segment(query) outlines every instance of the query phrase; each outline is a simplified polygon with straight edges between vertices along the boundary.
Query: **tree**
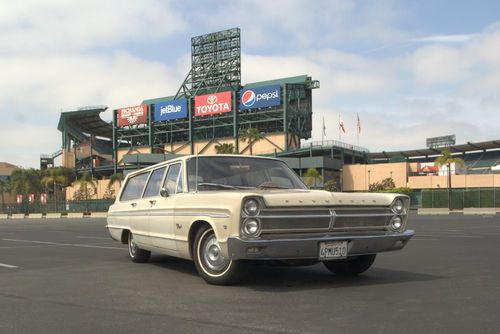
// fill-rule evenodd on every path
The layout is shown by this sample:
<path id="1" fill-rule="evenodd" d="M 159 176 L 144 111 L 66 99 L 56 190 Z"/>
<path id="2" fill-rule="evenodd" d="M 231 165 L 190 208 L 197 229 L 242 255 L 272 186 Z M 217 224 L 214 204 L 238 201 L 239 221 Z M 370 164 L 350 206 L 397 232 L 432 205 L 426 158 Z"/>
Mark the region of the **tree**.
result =
<path id="1" fill-rule="evenodd" d="M 451 152 L 449 149 L 444 149 L 441 156 L 435 159 L 435 164 L 436 164 L 441 167 L 442 166 L 446 166 L 448 171 L 448 202 L 449 210 L 452 210 L 452 206 L 451 175 L 451 164 L 453 163 L 458 164 L 463 167 L 464 162 L 462 158 L 456 157 L 452 157 Z"/>
<path id="2" fill-rule="evenodd" d="M 115 197 L 115 192 L 113 188 L 113 186 L 117 181 L 119 184 L 121 188 L 121 184 L 124 179 L 124 177 L 122 173 L 115 173 L 111 175 L 107 185 L 106 191 L 103 197 L 103 198 L 108 199 L 116 198 Z"/>
<path id="3" fill-rule="evenodd" d="M 52 186 L 54 203 L 55 202 L 57 202 L 57 193 L 58 185 L 62 187 L 67 185 L 68 178 L 66 176 L 62 175 L 62 170 L 58 168 L 50 168 L 45 171 L 46 175 L 41 179 L 41 183 L 45 188 L 49 188 L 49 186 Z"/>
<path id="4" fill-rule="evenodd" d="M 375 182 L 369 185 L 369 191 L 372 192 L 383 192 L 390 189 L 394 189 L 395 188 L 395 184 L 393 179 L 390 176 L 389 178 L 383 179 L 383 180 L 379 182 Z"/>
<path id="5" fill-rule="evenodd" d="M 303 175 L 305 183 L 309 187 L 313 186 L 316 187 L 317 183 L 317 181 L 322 181 L 323 179 L 322 175 L 314 168 L 309 168 Z"/>
<path id="6" fill-rule="evenodd" d="M 233 144 L 231 143 L 222 143 L 224 144 L 216 145 L 215 144 L 215 149 L 217 154 L 234 154 L 235 152 L 235 148 Z"/>
<path id="7" fill-rule="evenodd" d="M 330 180 L 326 182 L 325 182 L 323 186 L 323 190 L 325 190 L 331 192 L 336 192 L 340 191 L 338 190 L 336 182 L 334 180 Z"/>
<path id="8" fill-rule="evenodd" d="M 4 194 L 5 192 L 9 192 L 11 190 L 9 189 L 10 185 L 9 178 L 5 178 L 7 179 L 0 179 L 0 184 L 1 202 L 1 209 L 3 210 L 5 206 L 5 199 Z"/>
<path id="9" fill-rule="evenodd" d="M 15 196 L 18 194 L 22 194 L 24 198 L 27 198 L 27 195 L 32 193 L 34 194 L 38 194 L 42 191 L 42 186 L 40 181 L 41 177 L 40 170 L 19 168 L 12 171 L 10 178 L 10 191 L 13 196 Z"/>
<path id="10" fill-rule="evenodd" d="M 88 172 L 84 172 L 80 178 L 75 183 L 80 185 L 79 189 L 74 195 L 74 199 L 81 200 L 83 199 L 87 201 L 89 198 L 95 194 L 94 190 L 96 186 L 95 182 L 93 179 L 92 175 Z M 91 187 L 90 191 L 89 187 Z"/>
<path id="11" fill-rule="evenodd" d="M 240 134 L 240 139 L 244 142 L 248 142 L 249 145 L 250 155 L 253 155 L 253 144 L 263 138 L 262 134 L 255 128 L 250 128 L 252 127 L 245 129 L 241 135 Z"/>

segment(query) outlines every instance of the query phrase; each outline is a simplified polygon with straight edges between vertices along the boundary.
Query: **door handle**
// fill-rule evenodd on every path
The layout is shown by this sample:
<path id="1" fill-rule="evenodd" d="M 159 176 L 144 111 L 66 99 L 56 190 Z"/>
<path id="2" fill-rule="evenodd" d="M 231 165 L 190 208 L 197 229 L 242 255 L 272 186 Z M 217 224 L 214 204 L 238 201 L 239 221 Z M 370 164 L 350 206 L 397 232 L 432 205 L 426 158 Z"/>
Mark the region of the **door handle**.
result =
<path id="1" fill-rule="evenodd" d="M 136 203 L 131 203 L 131 206 L 134 207 L 138 204 Z"/>
<path id="2" fill-rule="evenodd" d="M 150 204 L 152 205 L 156 204 L 156 200 L 149 200 Z"/>

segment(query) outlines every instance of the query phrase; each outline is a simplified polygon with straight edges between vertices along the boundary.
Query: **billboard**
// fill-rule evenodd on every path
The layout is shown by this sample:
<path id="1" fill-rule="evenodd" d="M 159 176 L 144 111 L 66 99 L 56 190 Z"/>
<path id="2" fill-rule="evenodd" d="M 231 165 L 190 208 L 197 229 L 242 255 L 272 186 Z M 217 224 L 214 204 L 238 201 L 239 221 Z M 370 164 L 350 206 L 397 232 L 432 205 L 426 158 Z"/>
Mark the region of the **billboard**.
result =
<path id="1" fill-rule="evenodd" d="M 217 93 L 199 96 L 195 96 L 195 116 L 204 116 L 224 113 L 232 111 L 232 91 L 227 91 L 225 92 Z"/>
<path id="2" fill-rule="evenodd" d="M 257 87 L 248 89 L 244 89 L 240 91 L 241 102 L 240 109 L 243 110 L 268 107 L 277 106 L 281 105 L 281 85 L 271 85 L 269 86 Z"/>
<path id="3" fill-rule="evenodd" d="M 147 124 L 147 105 L 140 105 L 118 109 L 117 113 L 118 125 L 121 127 L 140 124 Z"/>
<path id="4" fill-rule="evenodd" d="M 187 103 L 187 99 L 180 99 L 154 104 L 154 121 L 156 122 L 172 120 L 182 118 L 186 118 L 188 114 Z"/>

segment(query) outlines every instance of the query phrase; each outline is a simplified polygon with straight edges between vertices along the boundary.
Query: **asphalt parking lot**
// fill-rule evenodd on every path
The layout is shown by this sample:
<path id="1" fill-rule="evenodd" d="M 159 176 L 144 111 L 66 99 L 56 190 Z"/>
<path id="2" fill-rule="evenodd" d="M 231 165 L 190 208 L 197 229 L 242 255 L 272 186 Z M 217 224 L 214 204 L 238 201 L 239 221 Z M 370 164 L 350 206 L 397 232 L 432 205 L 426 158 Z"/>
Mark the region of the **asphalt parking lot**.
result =
<path id="1" fill-rule="evenodd" d="M 129 260 L 125 246 L 112 241 L 106 233 L 104 219 L 18 220 L 0 220 L 0 333 L 216 333 L 498 333 L 500 325 L 500 215 L 492 217 L 452 215 L 448 217 L 412 216 L 410 226 L 418 233 L 403 251 L 380 254 L 371 270 L 359 277 L 348 279 L 333 276 L 321 265 L 298 267 L 259 265 L 254 268 L 247 281 L 239 286 L 223 287 L 208 285 L 198 276 L 191 262 L 158 255 L 153 256 L 150 264 L 134 264 Z"/>

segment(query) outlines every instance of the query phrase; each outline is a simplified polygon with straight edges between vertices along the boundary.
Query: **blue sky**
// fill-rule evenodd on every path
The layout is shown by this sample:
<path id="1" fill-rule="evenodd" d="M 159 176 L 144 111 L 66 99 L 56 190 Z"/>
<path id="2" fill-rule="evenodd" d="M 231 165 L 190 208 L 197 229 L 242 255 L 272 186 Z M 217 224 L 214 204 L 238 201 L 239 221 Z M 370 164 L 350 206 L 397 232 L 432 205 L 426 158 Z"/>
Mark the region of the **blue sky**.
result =
<path id="1" fill-rule="evenodd" d="M 309 1 L 295 0 L 283 1 L 144 1 L 120 0 L 98 1 L 27 0 L 20 2 L 0 0 L 0 112 L 2 128 L 0 132 L 0 160 L 28 167 L 37 167 L 39 154 L 55 152 L 61 146 L 61 135 L 56 129 L 60 111 L 88 105 L 107 105 L 111 109 L 140 103 L 144 99 L 174 94 L 190 68 L 190 37 L 239 26 L 242 34 L 242 83 L 306 74 L 321 81 L 321 88 L 313 93 L 313 140 L 320 140 L 322 118 L 326 121 L 327 139 L 338 139 L 337 121 L 340 113 L 348 130 L 342 140 L 356 145 L 356 114 L 360 115 L 362 126 L 359 144 L 373 151 L 418 148 L 424 147 L 426 137 L 456 134 L 458 143 L 500 139 L 500 1 Z M 103 118 L 111 119 L 108 112 Z"/>

